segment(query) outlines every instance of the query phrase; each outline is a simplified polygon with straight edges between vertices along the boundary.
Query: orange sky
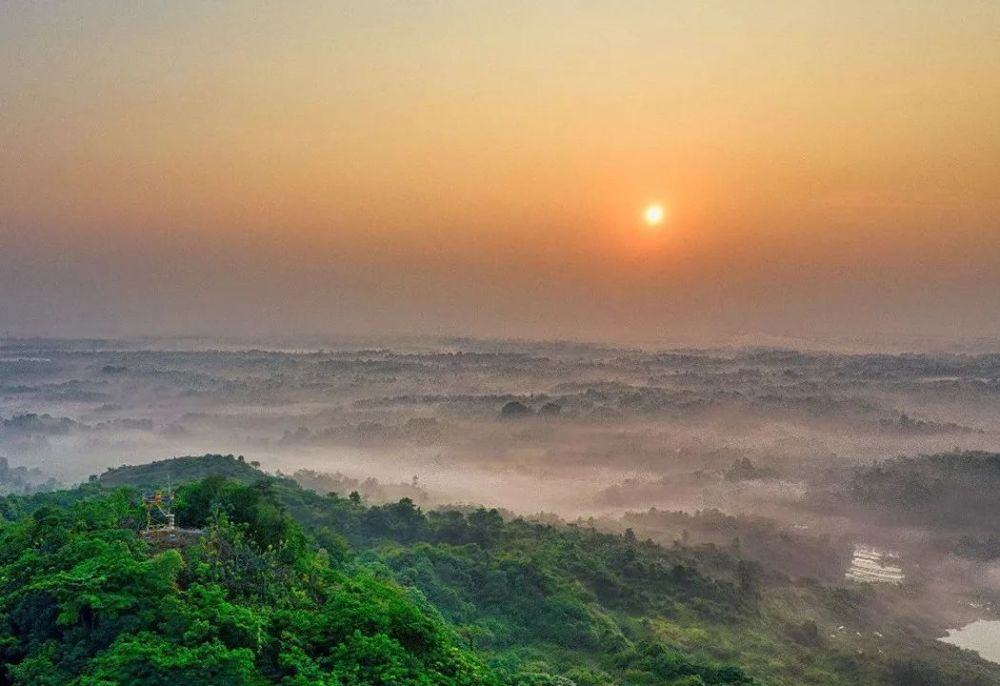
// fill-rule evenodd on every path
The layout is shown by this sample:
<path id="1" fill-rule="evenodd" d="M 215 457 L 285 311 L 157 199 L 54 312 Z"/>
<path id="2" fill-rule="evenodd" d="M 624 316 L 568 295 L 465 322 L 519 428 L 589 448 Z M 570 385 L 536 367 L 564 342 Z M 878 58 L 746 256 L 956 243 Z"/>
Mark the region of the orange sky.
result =
<path id="1" fill-rule="evenodd" d="M 76 334 L 203 333 L 233 334 L 414 332 L 480 335 L 580 337 L 645 342 L 722 339 L 740 333 L 807 336 L 1000 336 L 1000 4 L 994 2 L 537 2 L 115 3 L 82 1 L 71 3 L 5 2 L 0 16 L 0 332 Z M 642 227 L 641 212 L 651 200 L 664 203 L 670 216 L 657 233 Z"/>

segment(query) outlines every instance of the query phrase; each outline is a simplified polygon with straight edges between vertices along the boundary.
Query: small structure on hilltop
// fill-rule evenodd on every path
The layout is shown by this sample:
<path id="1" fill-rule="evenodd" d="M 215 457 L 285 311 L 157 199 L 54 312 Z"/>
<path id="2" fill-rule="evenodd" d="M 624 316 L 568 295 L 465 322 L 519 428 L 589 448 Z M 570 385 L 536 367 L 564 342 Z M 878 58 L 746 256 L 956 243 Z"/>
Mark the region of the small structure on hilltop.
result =
<path id="1" fill-rule="evenodd" d="M 146 527 L 139 533 L 157 550 L 173 548 L 183 548 L 192 543 L 205 533 L 200 529 L 186 529 L 177 527 L 173 510 L 175 495 L 169 486 L 164 490 L 158 490 L 143 494 L 142 499 L 146 514 Z"/>
<path id="2" fill-rule="evenodd" d="M 147 493 L 141 496 L 146 513 L 146 527 L 143 533 L 149 534 L 155 531 L 175 531 L 175 516 L 172 510 L 173 503 L 175 498 L 170 486 L 165 491 L 157 490 L 151 493 Z"/>

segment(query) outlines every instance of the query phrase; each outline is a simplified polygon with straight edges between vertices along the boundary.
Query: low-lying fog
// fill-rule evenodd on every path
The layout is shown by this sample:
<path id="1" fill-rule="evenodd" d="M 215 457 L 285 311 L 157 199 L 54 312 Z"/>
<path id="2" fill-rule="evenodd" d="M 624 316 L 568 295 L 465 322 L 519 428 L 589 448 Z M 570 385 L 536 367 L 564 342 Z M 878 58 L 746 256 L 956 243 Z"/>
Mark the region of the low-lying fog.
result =
<path id="1" fill-rule="evenodd" d="M 993 458 L 965 451 L 1000 451 L 1000 355 L 851 355 L 775 349 L 701 350 L 654 352 L 572 344 L 457 341 L 380 348 L 273 351 L 112 341 L 7 340 L 0 343 L 0 457 L 0 484 L 8 492 L 81 481 L 110 467 L 187 454 L 234 453 L 318 490 L 357 491 L 372 501 L 411 497 L 423 506 L 480 503 L 527 515 L 549 512 L 669 542 L 682 538 L 728 545 L 736 538 L 747 554 L 767 561 L 784 574 L 870 583 L 910 583 L 948 573 L 935 599 L 955 625 L 991 609 L 1000 586 L 1000 543 L 987 525 L 1000 502 L 987 488 L 975 508 L 984 518 L 951 516 L 949 483 L 968 498 L 962 479 L 984 485 L 992 472 L 965 474 L 918 456 L 945 453 L 967 465 Z M 938 497 L 941 516 L 930 521 L 919 514 Z"/>
<path id="2" fill-rule="evenodd" d="M 300 352 L 165 350 L 114 342 L 6 340 L 0 350 L 0 452 L 14 465 L 37 467 L 46 475 L 68 483 L 115 465 L 204 452 L 242 453 L 271 470 L 290 472 L 305 468 L 394 483 L 417 480 L 431 502 L 480 502 L 526 513 L 548 510 L 568 516 L 601 514 L 638 508 L 718 508 L 733 512 L 775 507 L 803 496 L 807 484 L 842 466 L 896 455 L 1000 447 L 1000 357 L 840 356 L 777 350 L 646 352 L 574 345 L 459 342 L 428 350 L 343 350 Z M 734 467 L 746 457 L 751 463 L 746 474 Z"/>

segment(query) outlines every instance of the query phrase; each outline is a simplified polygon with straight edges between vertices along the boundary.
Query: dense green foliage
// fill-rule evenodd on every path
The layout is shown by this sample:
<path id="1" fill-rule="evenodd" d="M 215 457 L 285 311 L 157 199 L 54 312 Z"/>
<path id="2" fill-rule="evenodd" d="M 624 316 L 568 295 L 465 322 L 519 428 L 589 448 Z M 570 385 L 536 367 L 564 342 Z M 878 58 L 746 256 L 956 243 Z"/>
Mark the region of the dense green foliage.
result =
<path id="1" fill-rule="evenodd" d="M 136 490 L 92 484 L 72 491 L 4 499 L 1 508 L 8 522 L 0 531 L 0 656 L 5 666 L 0 683 L 25 684 L 422 684 L 560 684 L 551 674 L 526 672 L 523 663 L 487 666 L 468 644 L 525 645 L 541 638 L 568 649 L 608 650 L 648 683 L 751 684 L 739 669 L 711 667 L 658 645 L 632 645 L 611 620 L 587 609 L 574 589 L 563 588 L 522 559 L 496 559 L 477 546 L 500 534 L 505 525 L 496 513 L 450 514 L 428 519 L 408 501 L 380 508 L 367 508 L 356 498 L 321 498 L 310 493 L 304 500 L 328 505 L 329 526 L 317 526 L 322 507 L 306 522 L 317 534 L 311 538 L 279 502 L 275 490 L 305 495 L 289 482 L 263 479 L 248 485 L 216 475 L 180 486 L 175 510 L 183 532 L 141 535 L 143 513 Z M 449 544 L 386 548 L 382 556 L 353 556 L 348 547 L 368 536 L 412 542 L 430 537 L 453 540 Z M 426 597 L 438 601 L 458 626 L 488 606 L 493 637 L 466 627 L 463 638 Z M 607 594 L 623 604 L 642 600 L 610 587 Z M 428 596 L 397 582 L 420 578 Z M 243 468 L 218 457 L 228 473 Z M 603 673 L 594 672 L 592 683 L 607 680 Z M 720 590 L 706 587 L 706 598 Z"/>
<path id="2" fill-rule="evenodd" d="M 312 551 L 300 528 L 275 503 L 266 487 L 242 486 L 214 479 L 188 487 L 181 492 L 182 510 L 192 523 L 206 526 L 182 551 L 172 547 L 169 540 L 136 534 L 140 515 L 133 492 L 88 495 L 65 507 L 44 506 L 4 527 L 0 535 L 3 624 L 0 651 L 6 669 L 0 681 L 19 684 L 356 684 L 488 684 L 497 682 L 471 653 L 458 647 L 452 634 L 433 612 L 410 599 L 398 585 L 363 568 L 349 573 L 334 568 L 324 554 Z"/>
<path id="3" fill-rule="evenodd" d="M 124 485 L 141 488 L 163 488 L 171 483 L 181 484 L 202 479 L 208 476 L 222 477 L 239 483 L 250 484 L 260 480 L 263 475 L 255 462 L 248 463 L 242 456 L 209 454 L 200 456 L 184 456 L 136 466 L 127 465 L 108 470 L 98 477 L 91 477 L 92 481 L 99 480 L 103 486 L 120 486 Z"/>
<path id="4" fill-rule="evenodd" d="M 205 456 L 113 471 L 78 489 L 0 499 L 0 636 L 1 684 L 339 684 L 499 685 L 538 686 L 825 684 L 994 684 L 998 671 L 947 646 L 936 647 L 917 657 L 893 644 L 884 659 L 825 639 L 829 625 L 878 610 L 867 596 L 817 585 L 776 589 L 762 567 L 721 546 L 664 546 L 586 527 L 505 520 L 493 510 L 423 512 L 409 500 L 369 507 L 355 494 L 346 497 L 303 490 L 291 479 L 269 477 L 232 456 Z M 169 480 L 177 485 L 176 511 L 179 533 L 144 535 L 140 490 Z"/>

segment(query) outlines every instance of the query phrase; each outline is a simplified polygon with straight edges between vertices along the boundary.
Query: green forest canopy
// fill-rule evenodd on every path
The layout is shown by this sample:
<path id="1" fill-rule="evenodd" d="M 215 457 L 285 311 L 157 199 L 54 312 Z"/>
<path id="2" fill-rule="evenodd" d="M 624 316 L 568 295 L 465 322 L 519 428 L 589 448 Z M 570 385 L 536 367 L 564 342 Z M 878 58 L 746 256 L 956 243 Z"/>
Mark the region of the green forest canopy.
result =
<path id="1" fill-rule="evenodd" d="M 711 546 L 661 546 L 584 527 L 504 519 L 494 510 L 424 512 L 408 500 L 369 507 L 356 495 L 316 494 L 287 479 L 268 476 L 239 458 L 216 455 L 172 460 L 111 471 L 76 489 L 0 499 L 0 647 L 2 684 L 339 684 L 482 684 L 603 686 L 613 684 L 996 684 L 998 669 L 948 646 L 904 644 L 887 656 L 853 654 L 823 639 L 822 623 L 857 614 L 865 599 L 849 590 L 791 586 L 733 551 Z M 169 481 L 176 486 L 176 523 L 192 532 L 174 537 L 140 535 L 146 520 L 139 494 Z M 794 595 L 811 611 L 784 612 L 781 605 Z"/>

